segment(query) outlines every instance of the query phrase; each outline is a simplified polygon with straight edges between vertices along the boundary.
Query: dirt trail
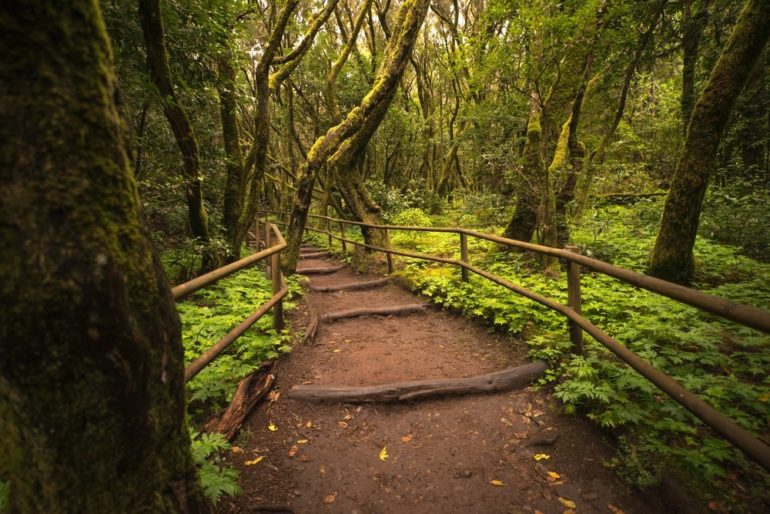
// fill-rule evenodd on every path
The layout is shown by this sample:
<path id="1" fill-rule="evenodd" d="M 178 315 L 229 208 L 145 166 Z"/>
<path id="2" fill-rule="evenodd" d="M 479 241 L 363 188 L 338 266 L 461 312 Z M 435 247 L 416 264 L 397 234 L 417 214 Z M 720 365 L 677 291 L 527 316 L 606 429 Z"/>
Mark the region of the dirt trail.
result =
<path id="1" fill-rule="evenodd" d="M 241 470 L 242 497 L 222 500 L 219 512 L 462 513 L 563 513 L 571 509 L 580 513 L 611 513 L 614 507 L 627 513 L 665 512 L 655 499 L 627 490 L 601 462 L 611 456 L 611 449 L 596 430 L 578 419 L 562 415 L 547 393 L 529 388 L 507 393 L 443 398 L 403 404 L 313 404 L 288 399 L 286 392 L 294 384 L 367 385 L 427 378 L 465 377 L 500 370 L 526 362 L 526 348 L 475 323 L 428 306 L 425 312 L 394 317 L 374 316 L 322 323 L 313 344 L 298 346 L 276 366 L 278 399 L 262 405 L 250 419 L 237 443 L 244 452 L 233 454 L 232 460 Z M 394 306 L 425 301 L 393 284 L 366 291 L 307 292 L 297 317 L 363 307 Z M 313 285 L 328 285 L 376 279 L 344 269 L 334 274 L 311 276 Z M 302 259 L 299 269 L 340 264 L 331 258 Z M 255 465 L 243 465 L 259 457 L 265 457 Z M 380 459 L 384 447 L 388 458 Z"/>

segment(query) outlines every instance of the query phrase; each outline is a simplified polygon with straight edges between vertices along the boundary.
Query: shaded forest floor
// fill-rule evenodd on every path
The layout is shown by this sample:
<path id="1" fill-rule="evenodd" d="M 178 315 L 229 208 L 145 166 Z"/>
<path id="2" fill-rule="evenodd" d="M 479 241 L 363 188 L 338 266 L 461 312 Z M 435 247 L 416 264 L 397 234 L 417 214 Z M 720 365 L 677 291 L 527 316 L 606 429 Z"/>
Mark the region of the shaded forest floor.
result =
<path id="1" fill-rule="evenodd" d="M 661 504 L 661 497 L 629 490 L 603 463 L 614 451 L 599 431 L 576 417 L 563 415 L 547 391 L 530 387 L 513 392 L 454 397 L 395 404 L 315 404 L 288 399 L 287 390 L 297 383 L 359 386 L 428 378 L 464 377 L 497 371 L 526 362 L 526 346 L 491 332 L 480 324 L 428 306 L 423 313 L 384 317 L 365 317 L 322 323 L 315 339 L 308 345 L 298 345 L 277 363 L 275 393 L 250 417 L 229 460 L 241 471 L 242 495 L 220 501 L 219 513 L 261 512 L 455 513 L 568 512 L 667 512 L 681 509 Z M 391 306 L 419 303 L 425 301 L 393 284 L 372 290 L 325 293 L 308 291 L 294 315 L 294 329 L 305 327 L 312 312 L 318 315 L 352 308 Z M 333 274 L 313 276 L 311 284 L 324 286 L 376 279 L 345 268 Z M 300 268 L 327 267 L 339 264 L 329 258 L 301 260 Z"/>

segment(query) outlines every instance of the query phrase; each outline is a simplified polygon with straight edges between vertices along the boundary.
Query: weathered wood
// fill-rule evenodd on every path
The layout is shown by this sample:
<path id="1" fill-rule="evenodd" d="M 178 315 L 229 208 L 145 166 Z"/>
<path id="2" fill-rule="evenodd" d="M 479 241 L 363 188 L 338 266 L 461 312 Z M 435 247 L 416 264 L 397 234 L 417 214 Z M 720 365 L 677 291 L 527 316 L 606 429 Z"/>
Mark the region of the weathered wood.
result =
<path id="1" fill-rule="evenodd" d="M 469 262 L 468 255 L 467 235 L 464 233 L 460 233 L 460 239 L 461 261 L 467 263 Z M 469 278 L 468 270 L 462 266 L 461 271 L 461 278 L 463 282 L 468 282 Z"/>
<path id="2" fill-rule="evenodd" d="M 384 286 L 390 281 L 391 277 L 385 277 L 383 278 L 370 281 L 358 282 L 326 286 L 319 286 L 311 284 L 309 286 L 309 290 L 316 292 L 332 292 L 348 290 L 364 290 Z"/>
<path id="3" fill-rule="evenodd" d="M 303 345 L 312 342 L 316 335 L 319 327 L 319 317 L 315 313 L 311 312 L 310 315 L 310 320 L 306 329 L 302 342 Z"/>
<path id="4" fill-rule="evenodd" d="M 230 404 L 221 416 L 210 421 L 204 426 L 205 432 L 218 432 L 223 434 L 228 441 L 233 440 L 243 424 L 246 418 L 271 388 L 276 377 L 272 372 L 274 362 L 270 361 L 262 364 L 259 369 L 241 380 Z"/>
<path id="5" fill-rule="evenodd" d="M 304 253 L 300 253 L 299 259 L 311 259 L 325 257 L 329 256 L 329 252 L 325 251 L 319 251 L 321 252 Z"/>
<path id="6" fill-rule="evenodd" d="M 283 277 L 280 264 L 280 253 L 275 253 L 271 258 L 271 262 L 272 268 L 271 272 L 272 290 L 274 298 L 282 290 L 283 284 Z M 280 297 L 273 307 L 273 328 L 277 331 L 284 329 L 283 308 L 282 296 Z"/>
<path id="7" fill-rule="evenodd" d="M 327 313 L 321 317 L 321 321 L 333 321 L 350 318 L 371 315 L 388 315 L 407 314 L 419 312 L 423 312 L 425 308 L 425 304 L 410 304 L 406 305 L 387 307 L 361 308 Z"/>
<path id="8" fill-rule="evenodd" d="M 435 396 L 492 393 L 506 391 L 523 387 L 543 374 L 547 367 L 546 362 L 536 361 L 535 362 L 493 373 L 464 378 L 430 379 L 360 387 L 311 385 L 294 385 L 288 393 L 288 397 L 294 400 L 361 403 L 366 402 L 388 402 L 418 400 Z"/>
<path id="9" fill-rule="evenodd" d="M 347 266 L 343 263 L 342 265 L 327 267 L 311 267 L 299 269 L 295 270 L 297 274 L 307 275 L 316 274 L 330 274 L 339 271 Z"/>
<path id="10" fill-rule="evenodd" d="M 568 295 L 568 305 L 578 314 L 582 314 L 581 277 L 580 265 L 571 261 L 567 261 Z M 583 346 L 582 329 L 575 323 L 569 320 L 569 327 L 573 353 L 579 354 L 583 354 Z M 578 247 L 574 246 L 566 246 L 565 250 L 575 253 L 579 253 Z"/>

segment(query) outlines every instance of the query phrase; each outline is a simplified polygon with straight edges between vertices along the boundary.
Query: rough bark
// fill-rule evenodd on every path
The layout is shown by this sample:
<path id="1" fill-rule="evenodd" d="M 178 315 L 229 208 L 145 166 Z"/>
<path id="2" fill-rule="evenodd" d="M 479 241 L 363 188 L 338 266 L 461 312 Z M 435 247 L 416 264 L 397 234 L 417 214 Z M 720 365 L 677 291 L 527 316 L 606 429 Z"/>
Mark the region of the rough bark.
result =
<path id="1" fill-rule="evenodd" d="M 684 31 L 682 39 L 682 54 L 683 58 L 681 108 L 683 127 L 685 135 L 695 101 L 695 76 L 700 37 L 707 18 L 708 0 L 702 0 L 699 7 L 693 0 L 684 0 L 682 5 L 683 13 L 683 23 Z"/>
<path id="2" fill-rule="evenodd" d="M 172 84 L 165 44 L 164 34 L 159 5 L 159 0 L 139 0 L 139 10 L 150 77 L 158 91 L 165 115 L 168 121 L 182 156 L 184 175 L 186 182 L 186 196 L 191 234 L 203 242 L 209 242 L 208 219 L 203 202 L 203 195 L 201 185 L 202 173 L 197 142 L 193 129 L 186 112 L 179 102 Z M 214 263 L 210 255 L 204 255 L 204 268 L 210 268 Z"/>
<path id="3" fill-rule="evenodd" d="M 289 390 L 288 397 L 295 400 L 357 403 L 380 402 L 411 401 L 440 396 L 453 395 L 495 393 L 525 387 L 533 380 L 541 376 L 547 367 L 543 361 L 536 361 L 528 364 L 493 373 L 465 378 L 420 380 L 362 387 L 307 385 L 295 385 Z"/>
<path id="4" fill-rule="evenodd" d="M 344 120 L 330 129 L 314 143 L 309 152 L 307 158 L 298 171 L 297 189 L 288 229 L 288 247 L 285 252 L 284 267 L 285 273 L 290 274 L 295 270 L 302 237 L 312 196 L 313 187 L 320 169 L 333 154 L 344 151 L 341 147 L 364 125 L 367 119 L 385 103 L 389 104 L 395 89 L 400 79 L 426 14 L 429 0 L 408 0 L 402 5 L 396 30 L 388 42 L 383 60 L 372 88 L 357 107 L 350 111 Z M 344 155 L 338 153 L 338 158 Z"/>
<path id="5" fill-rule="evenodd" d="M 770 36 L 770 2 L 763 0 L 749 0 L 744 6 L 732 34 L 711 73 L 707 83 L 694 108 L 682 153 L 678 161 L 664 208 L 660 229 L 657 236 L 648 272 L 658 277 L 678 282 L 687 282 L 691 279 L 694 268 L 693 251 L 703 199 L 715 164 L 717 150 L 736 99 L 742 90 Z"/>
<path id="6" fill-rule="evenodd" d="M 183 351 L 178 317 L 166 280 L 140 222 L 140 206 L 129 158 L 127 132 L 116 104 L 117 90 L 111 62 L 111 51 L 97 2 L 89 0 L 23 2 L 8 0 L 0 14 L 0 117 L 0 274 L 0 415 L 0 470 L 11 482 L 11 513 L 206 512 L 189 447 L 190 442 L 184 417 Z"/>

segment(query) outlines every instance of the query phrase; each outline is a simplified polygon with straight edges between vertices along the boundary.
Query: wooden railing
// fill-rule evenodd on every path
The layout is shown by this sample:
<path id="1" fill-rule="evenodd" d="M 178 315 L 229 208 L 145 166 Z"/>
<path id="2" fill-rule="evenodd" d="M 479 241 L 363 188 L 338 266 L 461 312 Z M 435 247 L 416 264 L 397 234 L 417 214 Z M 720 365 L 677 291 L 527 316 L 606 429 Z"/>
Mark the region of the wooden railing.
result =
<path id="1" fill-rule="evenodd" d="M 196 375 L 207 365 L 215 359 L 241 335 L 271 309 L 273 310 L 273 327 L 277 330 L 281 330 L 284 326 L 282 301 L 288 291 L 285 280 L 281 272 L 280 261 L 281 252 L 287 247 L 286 241 L 276 225 L 269 223 L 264 224 L 265 240 L 265 249 L 260 251 L 259 223 L 257 223 L 253 234 L 257 241 L 257 252 L 244 258 L 205 274 L 172 288 L 172 295 L 176 301 L 200 289 L 210 285 L 236 272 L 265 259 L 270 258 L 270 263 L 266 268 L 272 283 L 272 297 L 189 365 L 185 368 L 185 381 L 188 381 Z M 275 235 L 276 244 L 271 245 L 271 234 Z"/>
<path id="2" fill-rule="evenodd" d="M 719 297 L 606 263 L 577 253 L 577 248 L 559 249 L 515 240 L 456 227 L 420 227 L 370 224 L 310 214 L 309 218 L 319 220 L 323 226 L 315 227 L 307 226 L 305 229 L 327 235 L 330 245 L 333 239 L 341 242 L 343 251 L 350 244 L 386 253 L 389 274 L 393 272 L 393 255 L 442 263 L 460 267 L 462 281 L 468 281 L 468 271 L 478 275 L 564 315 L 569 320 L 570 336 L 574 353 L 583 352 L 582 331 L 586 332 L 673 399 L 767 470 L 770 471 L 770 447 L 726 416 L 716 410 L 669 376 L 654 367 L 596 326 L 581 315 L 581 299 L 580 268 L 584 267 L 727 319 L 766 333 L 770 333 L 770 312 L 745 305 L 734 303 Z M 561 259 L 567 264 L 568 301 L 565 305 L 470 264 L 468 253 L 468 236 Z M 459 235 L 460 260 L 370 245 L 344 237 L 346 225 L 370 228 L 387 232 L 391 230 L 448 233 Z M 335 234 L 331 229 L 332 223 L 338 225 L 340 235 Z M 268 215 L 286 216 L 283 212 L 268 211 Z"/>

